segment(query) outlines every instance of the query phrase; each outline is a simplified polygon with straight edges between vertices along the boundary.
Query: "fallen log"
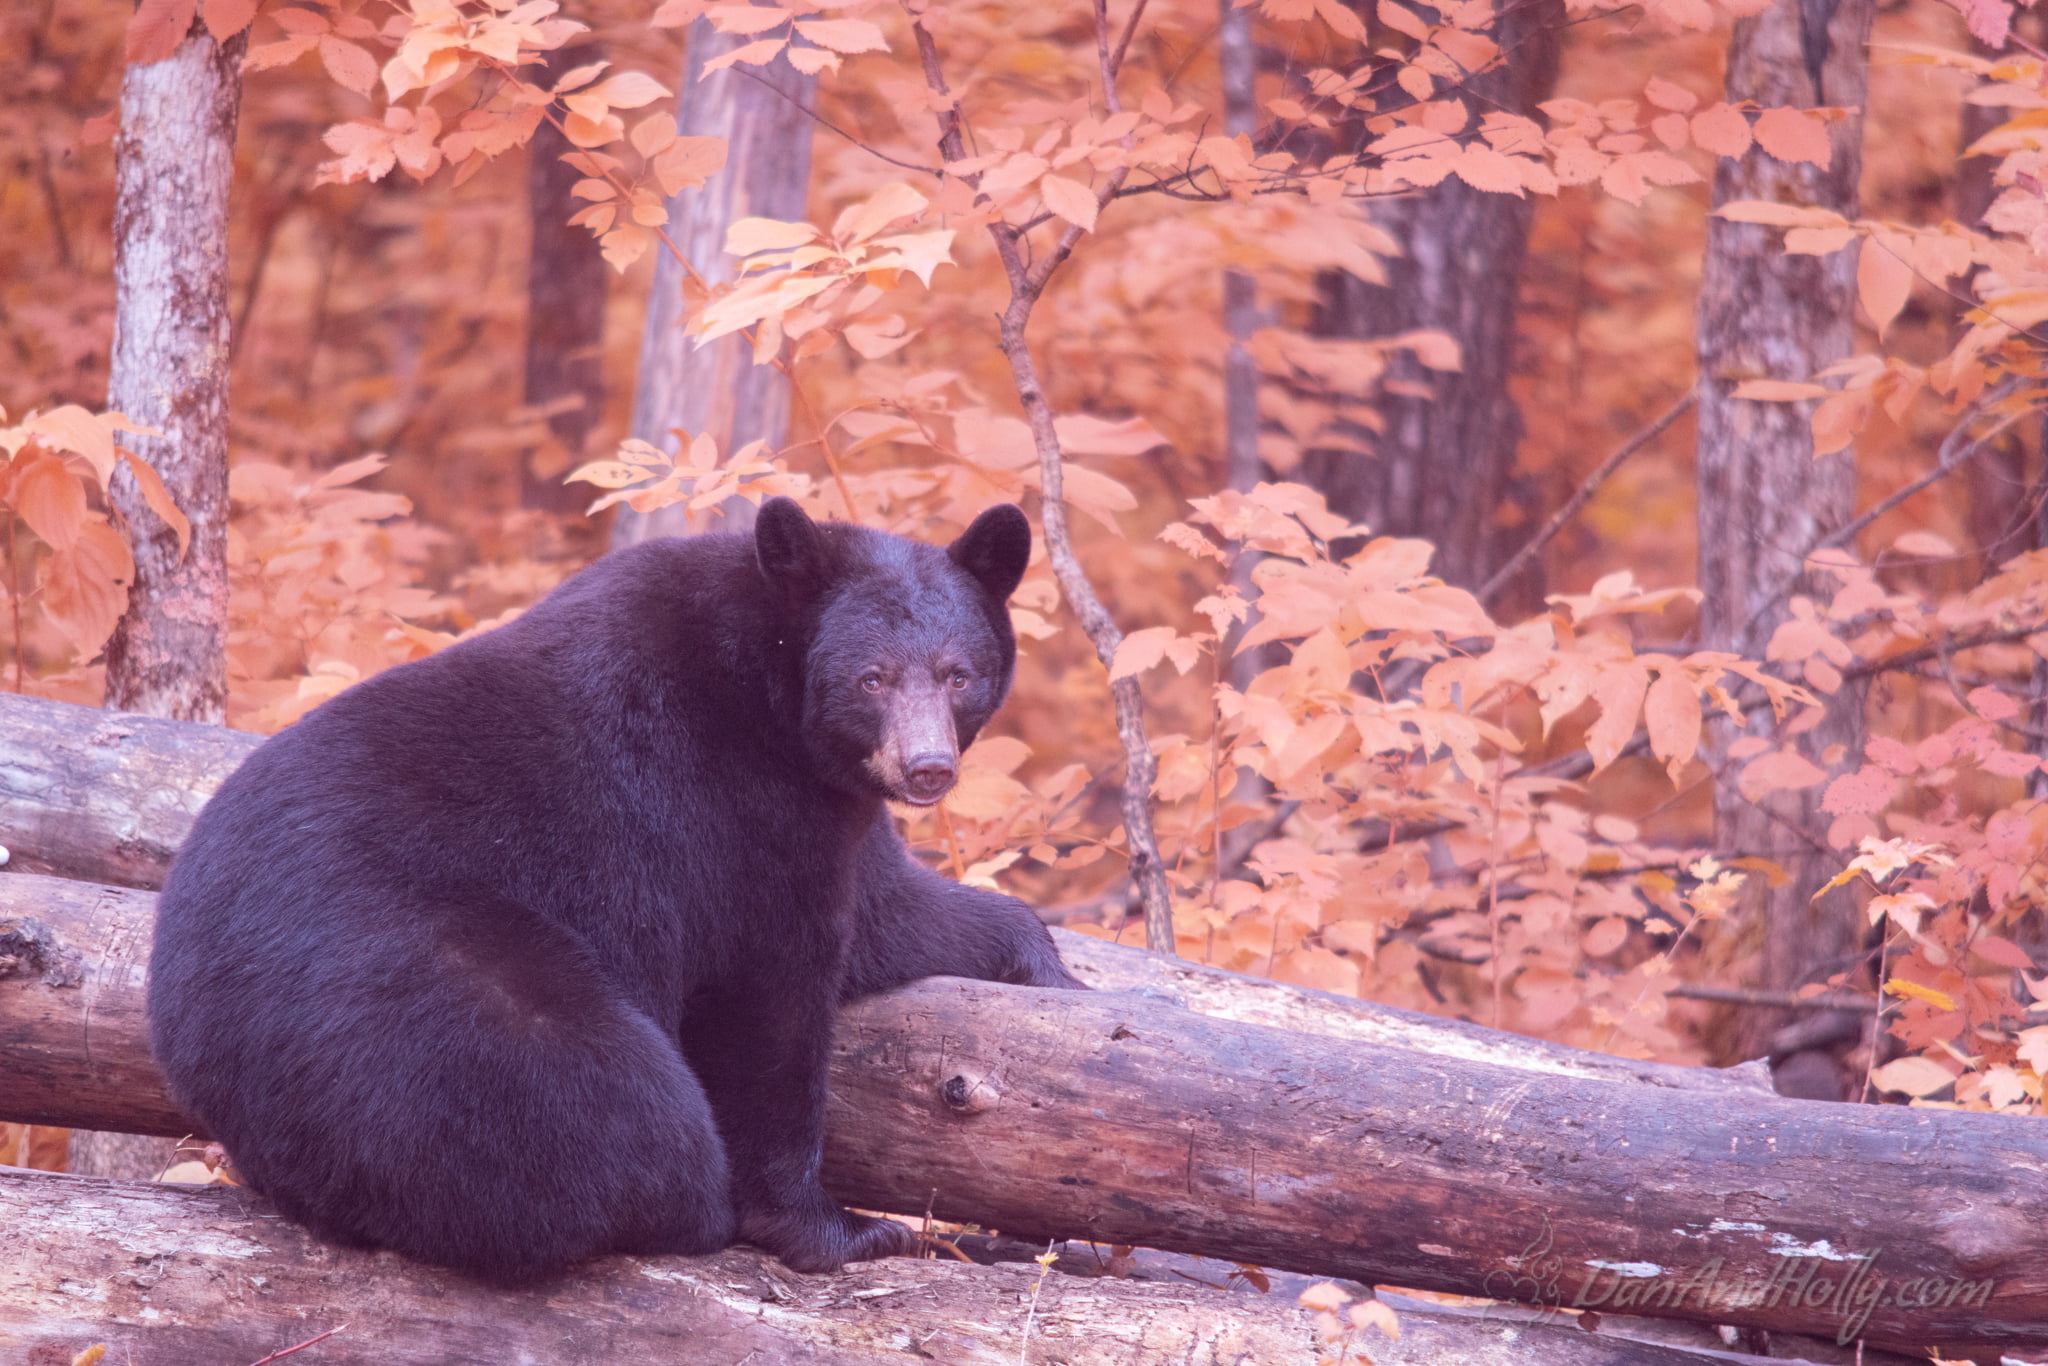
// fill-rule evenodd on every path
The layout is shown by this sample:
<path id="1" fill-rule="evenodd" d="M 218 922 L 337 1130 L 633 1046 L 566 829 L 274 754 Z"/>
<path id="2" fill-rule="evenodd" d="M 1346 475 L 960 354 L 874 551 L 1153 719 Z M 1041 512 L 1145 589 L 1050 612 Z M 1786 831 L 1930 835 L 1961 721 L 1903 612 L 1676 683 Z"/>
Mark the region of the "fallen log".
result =
<path id="1" fill-rule="evenodd" d="M 1160 1283 L 1041 1274 L 1037 1267 L 902 1259 L 851 1266 L 842 1274 L 804 1277 L 746 1249 L 707 1258 L 608 1258 L 538 1293 L 501 1291 L 385 1255 L 322 1246 L 243 1191 L 116 1182 L 0 1169 L 0 1227 L 47 1230 L 46 1236 L 0 1240 L 0 1359 L 25 1366 L 64 1366 L 93 1344 L 108 1346 L 107 1361 L 163 1366 L 241 1366 L 336 1329 L 299 1358 L 312 1366 L 584 1366 L 592 1362 L 784 1363 L 788 1366 L 1010 1366 L 1021 1361 L 1079 1366 L 1155 1366 L 1161 1362 L 1257 1363 L 1261 1366 L 1318 1366 L 1335 1358 L 1339 1344 L 1320 1340 L 1313 1314 L 1287 1298 Z M 1402 1305 L 1399 1342 L 1368 1329 L 1350 1338 L 1381 1366 L 1723 1366 L 1752 1358 L 1584 1332 L 1566 1315 L 1544 1322 Z"/>
<path id="2" fill-rule="evenodd" d="M 858 1206 L 994 1226 L 1019 1236 L 1137 1244 L 1358 1281 L 1687 1319 L 1902 1345 L 2048 1343 L 2048 1126 L 1993 1114 L 1811 1103 L 1546 1075 L 1405 1049 L 1379 1049 L 1205 1016 L 1129 993 L 1074 994 L 934 978 L 845 1012 L 834 1058 L 826 1163 L 827 1189 Z M 142 1051 L 143 944 L 152 895 L 21 875 L 0 878 L 15 970 L 0 981 L 0 1119 L 144 1132 L 185 1132 Z"/>
<path id="3" fill-rule="evenodd" d="M 0 838 L 17 870 L 138 888 L 158 888 L 201 805 L 264 737 L 253 734 L 0 693 Z M 1768 1072 L 1761 1061 L 1726 1070 L 1677 1067 L 1587 1052 L 1457 1021 L 1230 973 L 1056 929 L 1062 952 L 1076 973 L 1096 987 L 1138 991 L 1204 1014 L 1371 1044 L 1419 1049 L 1550 1074 L 1633 1081 L 1686 1089 L 1769 1092 Z"/>

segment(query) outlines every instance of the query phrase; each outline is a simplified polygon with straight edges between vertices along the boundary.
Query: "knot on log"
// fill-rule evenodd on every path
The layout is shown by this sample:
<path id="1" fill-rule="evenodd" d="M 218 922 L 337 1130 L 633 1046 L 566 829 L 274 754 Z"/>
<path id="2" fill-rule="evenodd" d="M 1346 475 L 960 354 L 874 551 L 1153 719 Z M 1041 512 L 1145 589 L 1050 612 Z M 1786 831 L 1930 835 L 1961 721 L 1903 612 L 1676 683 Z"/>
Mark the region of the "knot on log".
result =
<path id="1" fill-rule="evenodd" d="M 0 918 L 0 978 L 19 976 L 37 976 L 49 987 L 68 987 L 81 985 L 84 979 L 84 964 L 78 953 L 63 944 L 49 926 L 31 917 Z"/>
<path id="2" fill-rule="evenodd" d="M 957 1114 L 966 1115 L 978 1114 L 994 1107 L 1002 1096 L 991 1075 L 964 1069 L 949 1073 L 938 1085 L 938 1095 L 948 1109 Z"/>

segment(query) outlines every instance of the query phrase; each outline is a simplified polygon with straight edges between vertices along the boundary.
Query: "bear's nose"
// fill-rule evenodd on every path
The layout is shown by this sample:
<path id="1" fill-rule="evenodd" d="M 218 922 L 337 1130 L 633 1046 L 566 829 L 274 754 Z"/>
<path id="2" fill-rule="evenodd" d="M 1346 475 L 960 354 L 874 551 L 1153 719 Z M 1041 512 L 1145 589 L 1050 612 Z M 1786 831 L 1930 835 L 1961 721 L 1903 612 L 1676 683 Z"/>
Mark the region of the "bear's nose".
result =
<path id="1" fill-rule="evenodd" d="M 916 756 L 905 766 L 905 785 L 907 793 L 913 801 L 923 804 L 934 803 L 948 792 L 956 780 L 956 769 L 952 756 L 937 751 Z"/>

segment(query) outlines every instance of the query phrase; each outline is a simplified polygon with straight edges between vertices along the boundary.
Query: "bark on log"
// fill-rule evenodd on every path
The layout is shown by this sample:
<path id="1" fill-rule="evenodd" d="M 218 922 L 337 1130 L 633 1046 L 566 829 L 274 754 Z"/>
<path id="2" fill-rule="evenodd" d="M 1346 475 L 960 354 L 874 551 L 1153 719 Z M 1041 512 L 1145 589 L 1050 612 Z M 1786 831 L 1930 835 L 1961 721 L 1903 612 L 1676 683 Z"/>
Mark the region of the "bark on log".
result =
<path id="1" fill-rule="evenodd" d="M 159 887 L 173 854 L 207 799 L 264 737 L 248 733 L 7 694 L 0 698 L 0 841 L 10 853 L 9 868 L 139 887 Z"/>
<path id="2" fill-rule="evenodd" d="M 845 1012 L 835 1053 L 825 1175 L 828 1189 L 857 1206 L 981 1223 L 1019 1235 L 1135 1244 L 1356 1280 L 1554 1304 L 1589 1295 L 1600 1309 L 1832 1336 L 1846 1325 L 1876 1343 L 2048 1343 L 2048 1127 L 1992 1114 L 1812 1103 L 1549 1076 L 1401 1049 L 1376 1048 L 1196 1015 L 1132 993 L 1070 994 L 935 978 Z M 0 978 L 0 1119 L 184 1132 L 142 1049 L 143 935 L 150 894 L 14 875 L 0 883 L 14 897 L 11 976 Z M 1841 1286 L 1883 1292 L 1868 1307 Z"/>
<path id="3" fill-rule="evenodd" d="M 12 694 L 0 694 L 0 841 L 12 852 L 11 868 L 127 887 L 156 888 L 203 803 L 264 737 L 242 732 L 160 721 Z M 1476 1026 L 1168 959 L 1056 929 L 1062 952 L 1078 975 L 1096 987 L 1138 991 L 1203 1014 L 1366 1043 L 1421 1049 L 1531 1071 L 1724 1092 L 1769 1090 L 1761 1065 L 1722 1070 L 1674 1067 L 1585 1052 Z M 92 962 L 108 949 L 81 905 L 97 892 L 49 892 L 61 906 L 67 936 Z M 40 891 L 30 892 L 0 880 L 0 917 L 43 914 L 35 909 Z"/>
<path id="4" fill-rule="evenodd" d="M 312 1366 L 582 1366 L 590 1362 L 786 1363 L 790 1366 L 894 1366 L 911 1360 L 949 1366 L 1010 1366 L 1020 1360 L 1076 1366 L 1155 1366 L 1159 1362 L 1317 1366 L 1335 1353 L 1318 1347 L 1313 1316 L 1284 1295 L 1233 1294 L 1196 1285 L 1038 1274 L 1036 1266 L 901 1260 L 856 1265 L 835 1276 L 801 1276 L 744 1249 L 709 1258 L 608 1258 L 537 1293 L 498 1291 L 388 1256 L 328 1248 L 275 1216 L 248 1192 L 88 1180 L 0 1169 L 0 1227 L 47 1230 L 46 1237 L 0 1240 L 0 1357 L 27 1366 L 64 1366 L 89 1345 L 107 1344 L 109 1360 L 159 1366 L 236 1366 L 340 1327 L 303 1357 Z M 1380 1366 L 1706 1366 L 1754 1359 L 1585 1332 L 1564 1316 L 1545 1323 L 1401 1304 L 1401 1341 L 1354 1334 Z"/>

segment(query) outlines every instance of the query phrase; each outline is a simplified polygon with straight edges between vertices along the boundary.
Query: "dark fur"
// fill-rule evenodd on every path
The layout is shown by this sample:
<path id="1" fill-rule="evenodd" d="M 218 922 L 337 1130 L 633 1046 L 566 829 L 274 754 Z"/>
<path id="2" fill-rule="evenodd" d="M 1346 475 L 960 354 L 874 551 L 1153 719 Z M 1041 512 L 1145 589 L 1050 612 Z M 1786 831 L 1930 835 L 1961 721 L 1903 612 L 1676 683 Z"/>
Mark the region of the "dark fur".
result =
<path id="1" fill-rule="evenodd" d="M 261 747 L 205 808 L 160 900 L 149 1000 L 155 1051 L 177 1097 L 284 1213 L 339 1243 L 384 1247 L 502 1281 L 526 1280 L 604 1251 L 707 1253 L 744 1238 L 804 1271 L 911 1249 L 906 1229 L 846 1212 L 819 1187 L 825 1066 L 839 1004 L 931 974 L 1077 988 L 1036 916 L 1014 899 L 957 886 L 908 857 L 867 761 L 904 684 L 942 677 L 960 746 L 970 741 L 1007 692 L 1015 649 L 1004 604 L 1028 558 L 1029 530 L 1015 507 L 993 508 L 948 551 L 844 524 L 813 525 L 791 502 L 764 506 L 757 534 L 655 541 L 605 557 L 510 625 L 352 687 Z M 887 671 L 879 695 L 860 680 Z"/>

